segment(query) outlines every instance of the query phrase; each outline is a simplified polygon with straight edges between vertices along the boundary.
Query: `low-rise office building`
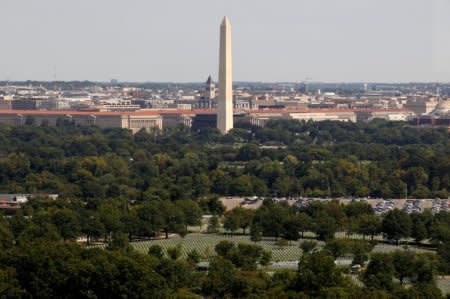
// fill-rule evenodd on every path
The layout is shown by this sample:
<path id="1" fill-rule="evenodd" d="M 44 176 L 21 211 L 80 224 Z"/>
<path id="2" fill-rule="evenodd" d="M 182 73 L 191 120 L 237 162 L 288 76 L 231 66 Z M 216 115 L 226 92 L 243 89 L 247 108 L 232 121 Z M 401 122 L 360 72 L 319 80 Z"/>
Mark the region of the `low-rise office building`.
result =
<path id="1" fill-rule="evenodd" d="M 22 125 L 27 123 L 27 122 L 38 125 L 45 123 L 51 125 L 55 125 L 59 122 L 66 121 L 79 125 L 94 125 L 103 128 L 123 128 L 132 130 L 135 133 L 143 128 L 147 130 L 154 128 L 162 129 L 162 118 L 159 113 L 149 112 L 131 112 L 127 113 L 117 112 L 61 111 L 47 111 L 25 110 L 2 110 L 0 113 L 0 123 L 15 125 Z"/>

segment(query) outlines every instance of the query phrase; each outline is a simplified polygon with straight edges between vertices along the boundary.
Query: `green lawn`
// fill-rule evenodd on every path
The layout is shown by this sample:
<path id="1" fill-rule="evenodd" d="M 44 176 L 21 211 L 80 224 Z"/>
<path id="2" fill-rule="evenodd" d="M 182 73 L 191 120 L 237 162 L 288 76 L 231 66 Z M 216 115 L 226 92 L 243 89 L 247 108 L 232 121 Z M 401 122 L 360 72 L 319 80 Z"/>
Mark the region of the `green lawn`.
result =
<path id="1" fill-rule="evenodd" d="M 176 236 L 174 238 L 135 242 L 131 243 L 134 248 L 140 252 L 147 253 L 150 246 L 157 244 L 161 246 L 165 251 L 171 247 L 180 246 L 183 257 L 186 257 L 187 253 L 195 249 L 201 254 L 203 259 L 205 260 L 215 255 L 214 246 L 222 240 L 228 240 L 237 243 L 252 243 L 248 236 L 239 235 L 235 236 L 229 236 L 213 234 L 190 234 L 183 238 Z M 303 240 L 293 241 L 287 246 L 283 247 L 277 246 L 273 239 L 266 239 L 256 243 L 265 249 L 272 252 L 272 261 L 297 261 L 300 257 L 302 252 L 299 245 Z M 373 252 L 391 252 L 398 249 L 403 249 L 405 247 L 386 244 L 380 244 L 375 246 Z M 422 252 L 427 251 L 424 249 L 420 249 L 410 246 L 409 249 Z M 322 246 L 324 242 L 319 242 L 320 246 Z"/>
<path id="2" fill-rule="evenodd" d="M 147 253 L 149 247 L 156 244 L 161 246 L 165 250 L 170 247 L 181 246 L 182 254 L 186 258 L 187 253 L 195 249 L 201 254 L 203 259 L 206 259 L 215 255 L 214 246 L 222 240 L 228 240 L 237 243 L 254 243 L 249 240 L 249 236 L 229 236 L 210 234 L 190 234 L 183 238 L 177 237 L 169 239 L 165 239 L 137 242 L 133 242 L 132 245 L 136 250 L 143 253 Z M 299 259 L 301 254 L 301 251 L 299 247 L 300 242 L 291 242 L 291 244 L 285 247 L 278 247 L 273 240 L 264 240 L 257 243 L 265 249 L 271 251 L 273 256 L 272 261 L 295 261 Z"/>
<path id="3" fill-rule="evenodd" d="M 450 277 L 438 277 L 436 280 L 436 284 L 441 290 L 444 295 L 449 294 L 450 294 Z"/>
<path id="4" fill-rule="evenodd" d="M 248 236 L 239 235 L 233 236 L 228 236 L 220 234 L 204 234 L 194 233 L 188 235 L 184 238 L 177 236 L 167 239 L 160 239 L 156 240 L 132 242 L 131 245 L 138 251 L 142 253 L 147 253 L 150 246 L 155 245 L 160 245 L 166 253 L 168 248 L 181 246 L 182 257 L 186 257 L 187 253 L 195 249 L 201 254 L 203 261 L 215 255 L 214 247 L 219 241 L 226 240 L 238 243 L 253 243 Z M 291 242 L 288 246 L 282 247 L 277 246 L 275 242 L 271 239 L 266 239 L 255 243 L 272 252 L 272 262 L 291 262 L 298 261 L 302 252 L 298 245 L 304 240 L 295 241 Z M 372 252 L 391 252 L 399 249 L 404 250 L 404 246 L 398 246 L 387 244 L 377 244 Z M 436 281 L 438 287 L 439 287 L 445 295 L 450 293 L 450 278 L 442 278 L 438 277 Z M 282 263 L 278 264 L 274 264 L 272 268 L 270 265 L 267 269 L 277 270 L 279 268 L 292 268 L 292 265 L 287 266 Z M 428 250 L 422 249 L 409 246 L 409 250 L 424 252 Z M 324 242 L 319 242 L 319 247 L 323 246 Z"/>

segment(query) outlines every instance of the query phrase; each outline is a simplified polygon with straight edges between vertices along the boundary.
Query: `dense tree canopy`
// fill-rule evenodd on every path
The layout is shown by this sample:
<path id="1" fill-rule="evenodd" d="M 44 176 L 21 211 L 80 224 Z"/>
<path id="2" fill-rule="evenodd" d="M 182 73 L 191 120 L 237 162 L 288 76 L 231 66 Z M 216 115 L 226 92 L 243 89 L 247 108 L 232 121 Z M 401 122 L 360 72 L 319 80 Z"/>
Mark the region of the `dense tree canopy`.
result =
<path id="1" fill-rule="evenodd" d="M 441 294 L 434 284 L 435 274 L 450 274 L 450 212 L 410 214 L 397 210 L 378 216 L 367 202 L 356 200 L 344 205 L 335 199 L 298 206 L 272 200 L 271 196 L 282 197 L 299 196 L 332 198 L 340 196 L 398 198 L 407 196 L 448 198 L 450 189 L 450 143 L 448 131 L 441 129 L 415 129 L 402 122 L 374 121 L 368 124 L 360 123 L 277 121 L 268 123 L 266 128 L 240 127 L 223 136 L 213 129 L 194 132 L 182 127 L 162 132 L 140 131 L 134 135 L 126 130 L 76 126 L 60 120 L 55 127 L 33 127 L 31 119 L 26 127 L 0 125 L 0 193 L 31 193 L 36 196 L 18 210 L 0 218 L 0 298 L 196 298 L 200 297 L 227 298 L 384 298 L 440 298 Z M 174 233 L 184 237 L 192 227 L 200 227 L 203 214 L 209 216 L 208 233 L 216 233 L 223 228 L 227 234 L 250 234 L 251 243 L 220 242 L 215 248 L 206 273 L 194 270 L 196 263 L 206 258 L 194 249 L 183 257 L 178 246 L 164 250 L 157 245 L 150 247 L 148 254 L 137 253 L 130 242 L 137 239 L 168 238 Z M 271 262 L 271 253 L 258 244 L 262 239 L 273 240 L 278 251 L 304 236 L 315 238 L 322 242 L 302 240 L 298 271 L 276 271 L 272 276 L 260 268 Z M 417 253 L 406 250 L 388 254 L 370 253 L 380 233 L 389 240 L 420 243 L 437 249 L 437 253 Z M 259 209 L 250 210 L 239 207 L 226 211 L 218 196 L 259 195 L 266 197 Z M 353 263 L 366 267 L 360 275 L 362 284 L 355 284 L 348 276 L 348 270 L 336 265 L 335 258 L 351 257 Z M 74 242 L 81 237 L 86 237 L 86 244 L 102 241 L 106 249 L 82 247 Z M 50 193 L 60 194 L 56 201 L 43 196 Z M 336 232 L 345 232 L 345 238 L 336 238 Z M 355 234 L 361 234 L 361 240 L 350 239 Z"/>
<path id="2" fill-rule="evenodd" d="M 416 129 L 399 122 L 374 121 L 368 124 L 360 123 L 277 121 L 268 124 L 267 128 L 254 128 L 236 129 L 223 137 L 214 130 L 206 130 L 196 133 L 181 128 L 149 134 L 143 130 L 134 135 L 125 130 L 82 127 L 66 124 L 55 127 L 44 126 L 40 127 L 26 126 L 18 127 L 0 126 L 0 193 L 57 193 L 67 197 L 76 197 L 85 199 L 115 197 L 132 200 L 155 199 L 196 199 L 210 194 L 225 195 L 264 195 L 345 196 L 402 197 L 409 195 L 416 197 L 440 197 L 445 198 L 449 195 L 450 173 L 449 135 L 444 129 Z M 264 147 L 265 143 L 273 147 Z"/>

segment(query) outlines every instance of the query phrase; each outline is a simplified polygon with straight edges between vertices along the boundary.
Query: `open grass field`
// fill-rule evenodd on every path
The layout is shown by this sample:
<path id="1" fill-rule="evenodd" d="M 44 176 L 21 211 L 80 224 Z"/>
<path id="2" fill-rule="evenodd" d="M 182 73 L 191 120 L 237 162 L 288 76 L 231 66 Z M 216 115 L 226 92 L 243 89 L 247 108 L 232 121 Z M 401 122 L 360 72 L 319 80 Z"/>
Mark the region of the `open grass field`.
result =
<path id="1" fill-rule="evenodd" d="M 130 243 L 138 252 L 147 253 L 149 247 L 156 244 L 161 246 L 165 251 L 169 248 L 177 246 L 181 247 L 182 256 L 186 257 L 187 253 L 195 249 L 199 253 L 201 254 L 203 261 L 215 255 L 214 247 L 222 240 L 226 240 L 238 243 L 253 243 L 248 236 L 238 235 L 234 236 L 230 236 L 218 234 L 190 234 L 183 238 L 176 236 L 169 239 L 162 239 L 136 242 Z M 298 245 L 304 240 L 294 241 L 287 246 L 278 246 L 273 239 L 265 239 L 257 243 L 257 244 L 272 252 L 272 261 L 279 262 L 298 261 L 302 253 L 302 252 Z M 374 252 L 391 252 L 398 249 L 402 249 L 404 247 L 386 244 L 375 245 Z M 417 248 L 410 246 L 409 249 L 422 252 L 427 250 Z M 319 241 L 319 246 L 323 246 L 323 243 Z"/>
<path id="2" fill-rule="evenodd" d="M 436 284 L 440 290 L 441 290 L 443 294 L 450 294 L 450 277 L 438 277 L 436 280 Z"/>
<path id="3" fill-rule="evenodd" d="M 450 277 L 446 277 L 444 278 L 437 278 L 436 281 L 436 285 L 441 289 L 442 293 L 446 295 L 450 295 Z"/>
<path id="4" fill-rule="evenodd" d="M 229 236 L 213 234 L 188 234 L 185 238 L 177 237 L 172 238 L 138 242 L 134 242 L 131 244 L 138 252 L 147 253 L 149 247 L 156 244 L 161 246 L 165 251 L 169 248 L 177 246 L 181 247 L 182 256 L 186 257 L 187 253 L 195 249 L 202 257 L 205 260 L 215 255 L 214 247 L 222 240 L 226 240 L 238 243 L 253 243 L 249 238 L 249 236 Z M 289 245 L 284 247 L 277 246 L 273 240 L 263 240 L 257 243 L 257 244 L 272 252 L 272 261 L 297 261 L 301 255 L 301 250 L 299 247 L 300 242 L 293 242 Z"/>
<path id="5" fill-rule="evenodd" d="M 195 249 L 201 256 L 203 261 L 207 261 L 211 257 L 215 256 L 215 252 L 214 248 L 216 244 L 223 240 L 227 240 L 237 243 L 253 243 L 247 235 L 239 235 L 231 236 L 219 234 L 210 234 L 194 233 L 188 235 L 184 238 L 174 235 L 168 239 L 161 239 L 144 241 L 132 242 L 131 246 L 140 252 L 146 254 L 150 246 L 155 245 L 161 246 L 165 252 L 172 247 L 180 246 L 182 257 L 186 257 L 189 252 Z M 267 270 L 272 270 L 290 269 L 294 270 L 297 268 L 296 263 L 301 256 L 302 252 L 299 246 L 304 239 L 297 241 L 293 241 L 288 246 L 279 247 L 273 239 L 265 239 L 255 244 L 262 246 L 264 249 L 272 252 L 272 260 L 273 264 L 267 267 Z M 436 282 L 437 286 L 442 290 L 443 294 L 450 294 L 450 277 L 437 277 Z M 372 252 L 391 252 L 397 250 L 404 250 L 404 246 L 398 246 L 387 244 L 377 244 Z M 408 249 L 420 252 L 425 252 L 429 250 L 409 246 Z M 342 264 L 348 264 L 352 260 L 347 258 L 342 258 Z M 320 248 L 323 246 L 324 242 L 318 242 Z M 308 233 L 307 236 L 312 237 L 313 233 Z M 336 237 L 344 237 L 340 235 Z"/>

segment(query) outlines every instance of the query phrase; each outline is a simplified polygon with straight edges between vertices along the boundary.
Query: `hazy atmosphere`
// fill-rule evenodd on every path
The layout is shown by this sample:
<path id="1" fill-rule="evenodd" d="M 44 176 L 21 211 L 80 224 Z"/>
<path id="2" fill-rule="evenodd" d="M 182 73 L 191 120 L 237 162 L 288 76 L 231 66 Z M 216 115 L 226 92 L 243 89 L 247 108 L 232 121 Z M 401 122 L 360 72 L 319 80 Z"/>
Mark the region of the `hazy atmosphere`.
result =
<path id="1" fill-rule="evenodd" d="M 174 81 L 181 82 L 204 81 L 209 74 L 217 79 L 219 26 L 224 15 L 229 16 L 232 28 L 234 71 L 234 81 L 303 81 L 307 77 L 315 81 L 372 81 L 395 82 L 418 81 L 450 81 L 450 2 L 446 0 L 372 1 L 351 0 L 335 1 L 264 0 L 190 1 L 122 1 L 100 0 L 93 1 L 21 0 L 1 0 L 0 5 L 0 26 L 3 30 L 0 60 L 0 80 L 84 80 L 107 81 L 113 78 L 123 81 Z"/>

